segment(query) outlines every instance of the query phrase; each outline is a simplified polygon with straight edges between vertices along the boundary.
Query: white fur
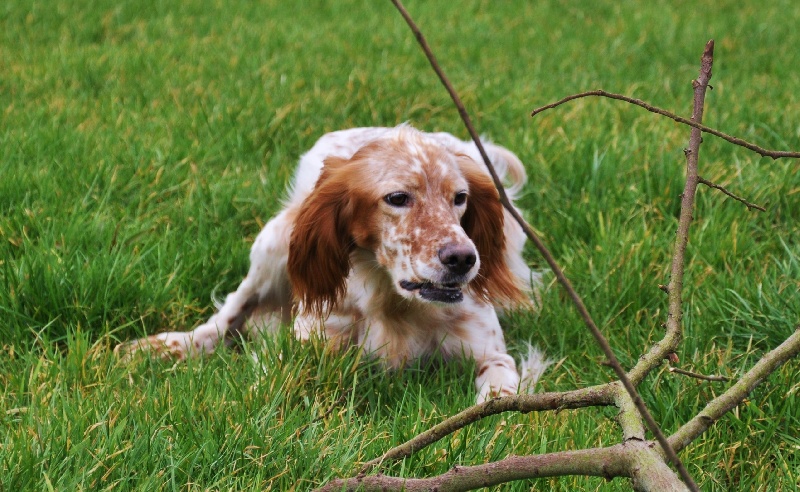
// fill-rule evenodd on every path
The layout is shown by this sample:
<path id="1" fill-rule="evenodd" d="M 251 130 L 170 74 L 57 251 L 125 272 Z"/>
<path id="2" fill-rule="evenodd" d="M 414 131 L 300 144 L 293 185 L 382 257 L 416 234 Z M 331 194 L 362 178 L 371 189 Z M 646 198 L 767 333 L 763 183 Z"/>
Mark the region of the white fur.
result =
<path id="1" fill-rule="evenodd" d="M 546 357 L 545 353 L 535 346 L 527 343 L 527 352 L 523 357 L 520 363 L 520 375 L 519 393 L 533 393 L 536 385 L 548 367 L 552 365 L 554 361 Z"/>
<path id="2" fill-rule="evenodd" d="M 380 230 L 374 232 L 382 241 L 376 250 L 360 246 L 350 253 L 350 269 L 344 294 L 324 316 L 304 311 L 303 303 L 296 304 L 287 266 L 295 217 L 315 192 L 326 159 L 333 156 L 349 160 L 370 142 L 392 141 L 402 150 L 388 162 L 370 162 L 380 193 L 409 186 L 409 177 L 421 177 L 431 169 L 446 176 L 453 189 L 468 187 L 463 177 L 463 165 L 476 166 L 486 172 L 475 145 L 445 133 L 423 133 L 405 125 L 394 128 L 358 128 L 326 134 L 301 158 L 284 209 L 264 226 L 251 248 L 249 272 L 236 291 L 228 295 L 208 321 L 187 332 L 167 332 L 119 345 L 116 350 L 126 356 L 143 349 L 168 358 L 181 359 L 214 351 L 232 328 L 255 336 L 273 330 L 280 324 L 293 324 L 296 336 L 303 340 L 318 332 L 337 344 L 356 343 L 394 368 L 438 350 L 446 356 L 470 356 L 479 363 L 475 382 L 480 402 L 491 396 L 513 394 L 519 389 L 529 391 L 550 363 L 539 350 L 530 347 L 520 377 L 513 359 L 508 355 L 496 312 L 506 306 L 489 303 L 474 295 L 466 285 L 476 277 L 482 259 L 477 257 L 475 266 L 463 276 L 464 300 L 453 304 L 425 301 L 418 290 L 407 291 L 397 286 L 400 280 L 443 282 L 447 274 L 436 254 L 415 253 L 414 246 L 441 236 L 467 249 L 474 247 L 459 223 L 464 209 L 452 203 L 452 197 L 420 192 L 414 206 L 435 219 L 435 230 L 399 227 L 408 225 L 410 209 L 394 208 L 378 201 Z M 533 292 L 538 287 L 539 276 L 529 270 L 521 255 L 525 237 L 519 225 L 504 211 L 505 250 L 503 255 L 510 271 Z M 507 180 L 511 198 L 525 183 L 525 170 L 517 157 L 508 150 L 487 142 L 485 146 L 501 179 Z M 442 250 L 434 243 L 429 251 Z M 472 163 L 462 162 L 465 154 Z"/>

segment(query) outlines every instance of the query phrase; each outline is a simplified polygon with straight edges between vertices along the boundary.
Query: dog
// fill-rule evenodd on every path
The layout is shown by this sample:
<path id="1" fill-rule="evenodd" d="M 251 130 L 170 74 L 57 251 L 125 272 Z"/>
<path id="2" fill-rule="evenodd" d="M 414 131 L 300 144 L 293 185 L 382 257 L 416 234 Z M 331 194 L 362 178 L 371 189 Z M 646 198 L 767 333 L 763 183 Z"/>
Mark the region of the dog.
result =
<path id="1" fill-rule="evenodd" d="M 462 141 L 447 133 L 424 133 L 404 124 L 393 128 L 358 128 L 327 133 L 301 158 L 284 208 L 264 226 L 251 248 L 249 272 L 234 293 L 229 294 L 211 318 L 191 331 L 163 333 L 120 344 L 115 351 L 127 357 L 142 350 L 164 358 L 182 359 L 210 352 L 236 332 L 262 335 L 282 324 L 292 324 L 296 336 L 302 340 L 319 335 L 335 346 L 358 345 L 393 369 L 438 351 L 445 357 L 471 356 L 477 363 L 475 384 L 478 404 L 492 397 L 516 394 L 520 386 L 532 387 L 549 363 L 540 352 L 533 349 L 520 372 L 508 352 L 497 314 L 505 309 L 533 309 L 541 276 L 531 271 L 522 257 L 525 234 L 500 203 L 498 193 L 474 143 Z M 515 154 L 489 141 L 484 146 L 512 198 L 526 181 L 525 169 Z"/>

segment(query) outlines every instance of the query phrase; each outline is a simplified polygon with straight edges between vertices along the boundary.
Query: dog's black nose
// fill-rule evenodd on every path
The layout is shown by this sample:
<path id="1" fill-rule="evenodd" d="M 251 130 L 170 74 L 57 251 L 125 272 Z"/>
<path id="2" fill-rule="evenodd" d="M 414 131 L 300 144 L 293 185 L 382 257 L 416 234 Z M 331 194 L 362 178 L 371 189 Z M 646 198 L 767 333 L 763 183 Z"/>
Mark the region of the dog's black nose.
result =
<path id="1" fill-rule="evenodd" d="M 448 243 L 438 251 L 438 256 L 443 265 L 447 267 L 450 273 L 458 275 L 465 275 L 475 265 L 477 258 L 474 248 L 468 245 L 453 243 Z"/>

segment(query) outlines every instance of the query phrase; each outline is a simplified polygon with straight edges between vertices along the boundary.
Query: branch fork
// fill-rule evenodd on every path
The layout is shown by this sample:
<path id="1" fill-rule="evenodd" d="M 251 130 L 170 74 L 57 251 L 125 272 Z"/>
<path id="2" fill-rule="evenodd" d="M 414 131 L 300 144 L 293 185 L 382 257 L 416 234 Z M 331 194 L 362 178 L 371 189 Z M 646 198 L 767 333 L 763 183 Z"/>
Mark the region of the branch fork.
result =
<path id="1" fill-rule="evenodd" d="M 617 375 L 618 380 L 596 386 L 564 392 L 502 397 L 469 408 L 364 464 L 356 477 L 332 481 L 318 490 L 439 490 L 462 491 L 503 483 L 514 480 L 569 475 L 589 475 L 607 478 L 628 477 L 636 491 L 697 491 L 697 486 L 676 454 L 696 439 L 726 413 L 742 402 L 756 386 L 779 367 L 800 353 L 800 327 L 780 346 L 762 357 L 745 375 L 707 405 L 704 410 L 668 437 L 663 434 L 635 389 L 643 379 L 666 360 L 674 364 L 678 362 L 676 350 L 682 339 L 682 294 L 686 251 L 698 183 L 709 186 L 744 204 L 750 209 L 766 210 L 703 178 L 698 173 L 699 150 L 703 133 L 709 133 L 773 159 L 784 157 L 800 158 L 800 153 L 768 150 L 703 125 L 704 98 L 712 73 L 714 41 L 708 41 L 702 56 L 699 77 L 692 81 L 694 98 L 692 119 L 687 119 L 633 98 L 598 90 L 576 94 L 534 110 L 532 116 L 575 99 L 591 96 L 601 96 L 628 102 L 691 127 L 689 146 L 685 150 L 687 177 L 681 200 L 681 209 L 674 245 L 669 284 L 657 286 L 668 295 L 668 311 L 664 337 L 650 348 L 628 372 L 622 368 L 607 341 L 595 324 L 579 296 L 544 244 L 511 204 L 463 104 L 439 65 L 423 35 L 399 0 L 391 0 L 411 29 L 434 70 L 451 96 L 495 183 L 502 203 L 538 250 L 568 294 Z M 479 419 L 508 411 L 525 412 L 570 409 L 613 405 L 619 409 L 616 419 L 622 433 L 622 442 L 613 446 L 526 456 L 510 456 L 497 462 L 474 466 L 458 466 L 439 476 L 417 479 L 367 474 L 387 463 L 404 458 Z M 669 366 L 670 372 L 711 381 L 728 380 L 721 376 L 705 376 Z M 645 426 L 654 435 L 654 441 L 646 440 Z M 679 474 L 674 473 L 667 463 L 671 463 Z"/>

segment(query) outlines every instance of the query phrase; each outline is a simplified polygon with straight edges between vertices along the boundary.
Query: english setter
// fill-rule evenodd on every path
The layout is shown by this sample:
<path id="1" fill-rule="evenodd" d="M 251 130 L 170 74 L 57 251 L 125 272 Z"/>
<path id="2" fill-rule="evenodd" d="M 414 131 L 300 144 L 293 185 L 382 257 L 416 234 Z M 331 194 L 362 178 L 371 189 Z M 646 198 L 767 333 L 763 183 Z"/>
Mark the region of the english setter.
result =
<path id="1" fill-rule="evenodd" d="M 180 359 L 214 351 L 227 335 L 240 331 L 258 335 L 292 321 L 296 336 L 304 340 L 317 333 L 335 344 L 358 344 L 393 369 L 438 350 L 446 357 L 463 355 L 476 359 L 478 403 L 492 396 L 516 394 L 521 380 L 514 360 L 508 353 L 496 311 L 531 306 L 539 280 L 522 258 L 525 235 L 500 204 L 497 192 L 475 146 L 446 133 L 424 133 L 405 125 L 393 128 L 358 128 L 325 134 L 301 159 L 285 206 L 259 233 L 250 253 L 250 270 L 236 291 L 228 295 L 214 316 L 191 331 L 163 333 L 121 344 L 116 351 L 127 356 L 139 350 L 151 351 L 162 357 Z M 489 143 L 485 146 L 501 178 L 509 183 L 511 197 L 527 179 L 519 158 L 505 148 Z M 521 372 L 529 385 L 534 382 L 549 363 L 535 350 Z"/>

